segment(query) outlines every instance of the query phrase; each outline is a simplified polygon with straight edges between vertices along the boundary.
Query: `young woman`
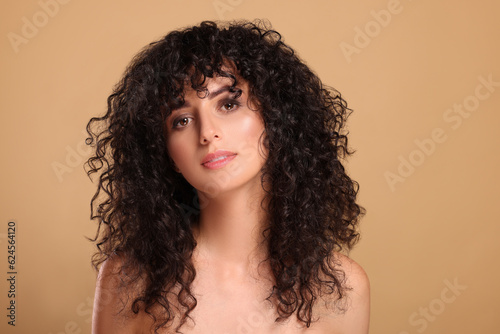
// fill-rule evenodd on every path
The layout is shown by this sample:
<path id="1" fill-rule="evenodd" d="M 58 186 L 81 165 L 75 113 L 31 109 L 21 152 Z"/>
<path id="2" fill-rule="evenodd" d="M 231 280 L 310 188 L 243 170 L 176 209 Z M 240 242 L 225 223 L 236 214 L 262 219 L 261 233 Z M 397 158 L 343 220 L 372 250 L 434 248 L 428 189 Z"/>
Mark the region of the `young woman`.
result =
<path id="1" fill-rule="evenodd" d="M 104 116 L 90 119 L 88 144 L 95 145 L 95 155 L 88 160 L 88 174 L 100 172 L 98 189 L 92 201 L 92 217 L 100 222 L 95 240 L 98 250 L 93 259 L 98 274 L 92 333 L 339 333 L 360 334 L 368 332 L 369 312 L 369 284 L 364 269 L 339 251 L 348 251 L 358 239 L 357 223 L 364 210 L 356 202 L 358 186 L 345 172 L 341 160 L 349 154 L 344 126 L 350 110 L 338 92 L 325 86 L 282 40 L 279 34 L 261 23 L 239 22 L 222 24 L 203 22 L 197 26 L 173 32 L 148 46 L 135 57 L 108 101 L 108 111 Z"/>

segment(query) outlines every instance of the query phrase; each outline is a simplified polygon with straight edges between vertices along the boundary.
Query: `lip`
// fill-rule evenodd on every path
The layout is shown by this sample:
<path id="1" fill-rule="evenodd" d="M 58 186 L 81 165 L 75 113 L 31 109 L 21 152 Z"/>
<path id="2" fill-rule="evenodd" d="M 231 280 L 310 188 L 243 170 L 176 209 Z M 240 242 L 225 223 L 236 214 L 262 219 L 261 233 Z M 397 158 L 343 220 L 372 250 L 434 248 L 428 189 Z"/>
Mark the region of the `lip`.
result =
<path id="1" fill-rule="evenodd" d="M 226 165 L 235 158 L 237 154 L 233 152 L 224 150 L 218 150 L 213 153 L 210 153 L 205 156 L 201 163 L 204 167 L 211 169 L 216 169 L 224 167 Z"/>

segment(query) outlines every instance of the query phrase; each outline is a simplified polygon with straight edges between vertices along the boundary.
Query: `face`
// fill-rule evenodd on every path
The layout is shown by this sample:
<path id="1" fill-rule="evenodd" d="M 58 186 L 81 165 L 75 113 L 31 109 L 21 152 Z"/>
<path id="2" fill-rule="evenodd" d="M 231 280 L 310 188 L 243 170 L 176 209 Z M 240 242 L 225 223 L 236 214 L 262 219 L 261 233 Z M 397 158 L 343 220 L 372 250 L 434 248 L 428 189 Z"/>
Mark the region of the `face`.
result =
<path id="1" fill-rule="evenodd" d="M 209 197 L 215 197 L 222 193 L 250 187 L 261 187 L 260 171 L 264 164 L 267 155 L 262 144 L 265 128 L 259 111 L 248 104 L 249 86 L 240 78 L 237 86 L 242 92 L 240 96 L 228 90 L 232 83 L 231 79 L 223 77 L 206 78 L 208 94 L 199 93 L 191 88 L 186 88 L 185 101 L 184 105 L 174 110 L 166 121 L 166 139 L 168 151 L 178 170 L 190 184 L 200 192 Z"/>

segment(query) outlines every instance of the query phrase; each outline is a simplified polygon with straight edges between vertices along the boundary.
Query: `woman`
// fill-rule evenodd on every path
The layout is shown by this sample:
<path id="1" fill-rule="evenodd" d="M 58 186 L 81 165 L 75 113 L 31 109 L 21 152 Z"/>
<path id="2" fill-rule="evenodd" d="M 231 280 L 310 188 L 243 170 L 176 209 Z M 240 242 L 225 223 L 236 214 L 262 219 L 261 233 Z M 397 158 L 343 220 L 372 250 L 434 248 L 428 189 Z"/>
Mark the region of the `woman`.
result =
<path id="1" fill-rule="evenodd" d="M 98 250 L 93 259 L 94 267 L 99 268 L 94 309 L 93 333 L 367 333 L 369 317 L 369 285 L 364 269 L 338 251 L 350 249 L 358 239 L 357 223 L 364 210 L 356 202 L 358 184 L 347 176 L 340 160 L 349 154 L 344 127 L 349 110 L 338 92 L 325 86 L 281 39 L 279 34 L 260 23 L 240 22 L 219 25 L 213 22 L 204 22 L 197 26 L 173 32 L 146 47 L 134 59 L 108 101 L 106 116 L 91 119 L 87 128 L 97 153 L 87 161 L 89 174 L 100 172 L 98 189 L 92 201 L 92 217 L 100 222 L 95 240 Z"/>

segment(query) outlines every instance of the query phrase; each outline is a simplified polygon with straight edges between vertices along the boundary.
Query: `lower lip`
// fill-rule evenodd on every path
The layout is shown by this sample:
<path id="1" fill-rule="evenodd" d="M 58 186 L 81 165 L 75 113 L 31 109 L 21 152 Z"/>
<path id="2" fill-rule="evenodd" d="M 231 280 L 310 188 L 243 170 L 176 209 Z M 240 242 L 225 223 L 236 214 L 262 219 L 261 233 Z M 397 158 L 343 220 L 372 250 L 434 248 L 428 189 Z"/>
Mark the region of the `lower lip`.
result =
<path id="1" fill-rule="evenodd" d="M 223 167 L 226 165 L 236 157 L 236 155 L 232 155 L 216 161 L 205 162 L 207 163 L 201 164 L 205 167 L 209 169 L 218 169 Z"/>

